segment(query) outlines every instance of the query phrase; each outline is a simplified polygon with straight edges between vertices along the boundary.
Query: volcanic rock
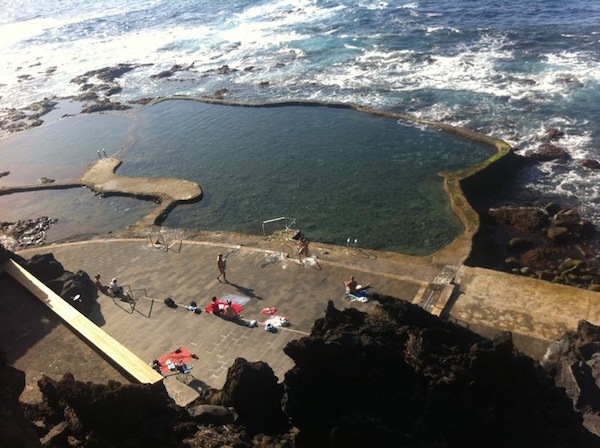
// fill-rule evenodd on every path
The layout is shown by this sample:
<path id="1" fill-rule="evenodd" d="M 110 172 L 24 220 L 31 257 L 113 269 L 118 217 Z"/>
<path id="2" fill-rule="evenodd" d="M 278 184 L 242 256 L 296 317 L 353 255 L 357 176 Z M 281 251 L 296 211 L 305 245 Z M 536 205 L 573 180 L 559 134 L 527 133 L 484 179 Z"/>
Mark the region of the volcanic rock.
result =
<path id="1" fill-rule="evenodd" d="M 556 128 L 549 128 L 545 134 L 542 138 L 542 141 L 546 142 L 559 140 L 560 138 L 564 137 L 565 133 L 561 130 Z"/>
<path id="2" fill-rule="evenodd" d="M 467 330 L 436 318 L 420 308 L 406 302 L 374 294 L 373 298 L 384 305 L 371 316 L 351 308 L 340 312 L 329 302 L 325 318 L 315 322 L 310 336 L 290 342 L 284 351 L 296 364 L 285 376 L 284 409 L 299 432 L 298 445 L 307 446 L 547 446 L 578 445 L 584 436 L 580 431 L 581 417 L 573 411 L 571 402 L 562 390 L 555 388 L 532 359 L 515 351 L 510 333 L 506 333 L 493 340 L 483 338 Z"/>
<path id="3" fill-rule="evenodd" d="M 18 400 L 25 387 L 25 374 L 21 371 L 9 366 L 7 362 L 7 358 L 5 353 L 0 350 L 0 446 L 5 447 L 14 447 L 18 446 L 23 448 L 36 447 L 40 446 L 39 440 L 33 426 L 26 421 Z"/>
<path id="4" fill-rule="evenodd" d="M 277 382 L 277 378 L 271 368 L 265 362 L 249 362 L 242 358 L 237 358 L 228 371 L 227 378 L 222 391 L 222 405 L 235 408 L 238 415 L 238 422 L 243 425 L 253 434 L 284 432 L 289 428 L 287 416 L 283 412 L 281 408 L 281 402 L 283 394 L 283 386 Z"/>
<path id="5" fill-rule="evenodd" d="M 590 169 L 596 170 L 600 170 L 600 161 L 593 159 L 584 159 L 579 162 L 580 166 Z"/>
<path id="6" fill-rule="evenodd" d="M 569 154 L 563 149 L 549 143 L 545 143 L 535 152 L 528 155 L 528 158 L 532 159 L 539 162 L 553 161 L 564 164 L 571 158 Z"/>
<path id="7" fill-rule="evenodd" d="M 583 412 L 586 417 L 600 414 L 600 389 L 596 380 L 600 377 L 600 327 L 583 320 L 579 322 L 576 332 L 567 332 L 559 339 L 551 343 L 541 363 L 548 373 L 552 375 L 557 386 L 563 388 L 572 400 L 575 408 Z M 593 418 L 584 418 L 584 424 L 593 434 L 600 434 L 600 422 Z"/>
<path id="8" fill-rule="evenodd" d="M 492 208 L 488 210 L 488 214 L 497 224 L 510 225 L 518 229 L 525 231 L 536 231 L 541 229 L 548 225 L 548 215 L 544 210 L 538 207 L 502 207 L 498 208 Z"/>

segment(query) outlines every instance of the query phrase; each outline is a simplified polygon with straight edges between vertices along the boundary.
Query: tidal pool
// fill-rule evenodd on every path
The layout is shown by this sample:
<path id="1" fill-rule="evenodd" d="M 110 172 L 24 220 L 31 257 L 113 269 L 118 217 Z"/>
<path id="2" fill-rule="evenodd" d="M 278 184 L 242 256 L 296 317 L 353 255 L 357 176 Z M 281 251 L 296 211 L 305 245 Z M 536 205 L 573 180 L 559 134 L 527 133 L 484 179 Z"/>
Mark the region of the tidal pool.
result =
<path id="1" fill-rule="evenodd" d="M 52 242 L 64 239 L 74 235 L 93 234 L 103 234 L 107 232 L 126 228 L 148 213 L 156 206 L 153 202 L 118 196 L 106 197 L 99 197 L 83 187 L 65 190 L 49 190 L 10 194 L 0 196 L 0 221 L 10 222 L 47 216 L 58 220 L 46 233 L 46 242 Z"/>
<path id="2" fill-rule="evenodd" d="M 169 215 L 164 224 L 168 226 L 212 230 L 224 230 L 260 234 L 264 220 L 285 216 L 296 218 L 296 225 L 310 240 L 345 245 L 348 238 L 357 239 L 360 247 L 419 255 L 430 254 L 451 242 L 462 230 L 462 225 L 450 209 L 438 171 L 464 168 L 484 160 L 495 152 L 495 148 L 438 131 L 398 124 L 396 120 L 362 113 L 353 110 L 321 106 L 241 107 L 171 99 L 142 109 L 132 133 L 134 143 L 120 155 L 124 162 L 118 173 L 126 175 L 178 177 L 198 182 L 203 190 L 203 199 L 196 203 L 178 205 Z"/>
<path id="3" fill-rule="evenodd" d="M 168 100 L 129 113 L 81 115 L 66 118 L 0 141 L 0 171 L 10 170 L 11 174 L 0 179 L 0 186 L 37 183 L 42 176 L 62 181 L 75 181 L 103 147 L 108 155 L 117 154 L 124 162 L 116 173 L 121 175 L 182 178 L 200 183 L 204 197 L 196 203 L 177 205 L 164 222 L 165 226 L 261 234 L 263 221 L 284 216 L 296 219 L 296 225 L 310 240 L 343 245 L 357 238 L 359 247 L 420 255 L 430 254 L 450 243 L 463 229 L 451 210 L 438 172 L 467 167 L 484 160 L 495 152 L 494 148 L 439 131 L 400 124 L 395 120 L 342 108 L 315 106 L 238 107 L 187 100 Z M 153 207 L 152 203 L 123 197 L 100 199 L 77 189 L 0 196 L 0 220 L 7 221 L 45 216 L 60 220 L 48 234 L 50 241 L 76 234 L 106 232 L 131 225 Z M 266 227 L 267 233 L 276 230 L 278 223 Z"/>

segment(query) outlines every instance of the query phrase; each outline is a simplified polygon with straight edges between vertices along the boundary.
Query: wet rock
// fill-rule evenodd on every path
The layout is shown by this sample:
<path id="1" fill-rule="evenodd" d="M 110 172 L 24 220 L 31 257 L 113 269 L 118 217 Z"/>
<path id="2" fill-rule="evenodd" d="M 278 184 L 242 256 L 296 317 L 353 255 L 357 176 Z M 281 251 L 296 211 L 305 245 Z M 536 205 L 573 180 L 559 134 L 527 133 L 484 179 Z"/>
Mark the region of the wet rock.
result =
<path id="1" fill-rule="evenodd" d="M 218 89 L 218 90 L 214 92 L 213 96 L 218 99 L 223 99 L 225 94 L 230 91 L 226 88 L 221 88 L 223 89 Z"/>
<path id="2" fill-rule="evenodd" d="M 600 161 L 593 159 L 584 159 L 579 162 L 580 166 L 590 169 L 595 170 L 600 170 Z"/>
<path id="3" fill-rule="evenodd" d="M 548 215 L 552 216 L 558 213 L 562 210 L 562 207 L 558 204 L 554 202 L 549 202 L 551 203 L 546 204 L 543 208 Z"/>
<path id="4" fill-rule="evenodd" d="M 571 158 L 569 154 L 563 149 L 557 146 L 553 145 L 549 143 L 544 143 L 538 150 L 533 153 L 526 156 L 530 159 L 540 162 L 555 161 L 563 164 L 567 162 Z"/>
<path id="5" fill-rule="evenodd" d="M 564 131 L 561 130 L 556 128 L 549 128 L 543 137 L 542 136 L 542 141 L 546 142 L 555 141 L 561 139 L 565 135 Z"/>
<path id="6" fill-rule="evenodd" d="M 181 66 L 183 65 L 176 64 L 171 67 L 171 69 L 163 71 L 157 74 L 153 75 L 150 76 L 151 79 L 159 79 L 168 78 L 181 71 L 188 71 L 194 68 L 194 63 L 191 64 L 186 66 Z"/>
<path id="7" fill-rule="evenodd" d="M 41 177 L 39 180 L 39 181 L 41 184 L 45 184 L 54 183 L 55 181 L 55 179 L 51 179 L 46 177 Z"/>
<path id="8" fill-rule="evenodd" d="M 558 266 L 558 270 L 560 274 L 564 274 L 578 270 L 585 266 L 585 261 L 577 259 L 567 258 Z"/>
<path id="9" fill-rule="evenodd" d="M 526 238 L 518 237 L 517 237 L 510 239 L 510 240 L 508 245 L 510 249 L 518 251 L 525 250 L 531 248 L 534 244 L 534 242 Z"/>
<path id="10" fill-rule="evenodd" d="M 132 107 L 125 105 L 118 102 L 112 102 L 108 99 L 104 99 L 96 102 L 96 103 L 87 106 L 82 109 L 81 113 L 92 113 L 104 111 L 109 110 L 126 110 Z"/>
<path id="11" fill-rule="evenodd" d="M 549 239 L 553 240 L 558 242 L 566 240 L 569 235 L 569 231 L 566 227 L 556 226 L 554 227 L 550 227 L 547 232 L 547 235 Z"/>
<path id="12" fill-rule="evenodd" d="M 538 207 L 502 207 L 498 208 L 492 208 L 488 210 L 488 214 L 497 224 L 510 225 L 518 229 L 525 231 L 535 231 L 547 226 L 549 217 L 545 211 Z"/>
<path id="13" fill-rule="evenodd" d="M 71 80 L 72 83 L 80 84 L 84 84 L 88 82 L 89 78 L 96 77 L 102 81 L 112 83 L 116 79 L 133 70 L 144 65 L 138 64 L 130 64 L 120 63 L 112 67 L 105 67 L 101 69 L 93 70 L 87 72 Z"/>
<path id="14" fill-rule="evenodd" d="M 270 84 L 270 82 L 268 81 L 262 81 L 259 83 L 259 87 L 268 87 Z"/>
<path id="15" fill-rule="evenodd" d="M 597 284 L 593 283 L 588 285 L 588 290 L 598 292 L 600 292 L 600 284 Z"/>
<path id="16" fill-rule="evenodd" d="M 3 177 L 8 176 L 10 173 L 10 171 L 3 171 L 5 172 L 0 172 L 0 178 Z"/>

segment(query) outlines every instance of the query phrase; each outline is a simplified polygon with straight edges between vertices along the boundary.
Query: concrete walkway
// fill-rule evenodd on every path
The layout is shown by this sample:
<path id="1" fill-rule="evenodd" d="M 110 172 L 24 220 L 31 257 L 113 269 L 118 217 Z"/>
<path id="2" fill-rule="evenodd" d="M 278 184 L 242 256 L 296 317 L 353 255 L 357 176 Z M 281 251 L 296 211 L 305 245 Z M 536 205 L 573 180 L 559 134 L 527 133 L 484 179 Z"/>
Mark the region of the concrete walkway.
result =
<path id="1" fill-rule="evenodd" d="M 251 361 L 263 360 L 271 366 L 281 381 L 293 364 L 282 350 L 289 341 L 308 335 L 315 320 L 323 317 L 327 302 L 331 299 L 338 308 L 354 307 L 366 311 L 373 310 L 375 303 L 348 302 L 343 296 L 343 280 L 353 274 L 359 282 L 371 282 L 375 291 L 418 304 L 422 303 L 445 269 L 416 259 L 353 249 L 314 246 L 310 249 L 317 258 L 307 260 L 305 266 L 272 248 L 275 243 L 256 238 L 253 244 L 237 245 L 227 241 L 182 241 L 172 244 L 170 249 L 155 246 L 148 238 L 120 238 L 67 243 L 20 251 L 20 255 L 28 258 L 37 253 L 52 252 L 68 271 L 84 270 L 91 276 L 99 272 L 106 284 L 113 276 L 132 289 L 137 300 L 135 308 L 101 294 L 91 319 L 110 335 L 147 363 L 183 345 L 197 355 L 190 382 L 184 383 L 173 376 L 165 379 L 168 390 L 178 403 L 185 404 L 196 397 L 198 390 L 208 386 L 222 388 L 229 367 L 238 356 Z M 541 357 L 550 341 L 575 328 L 580 318 L 600 325 L 600 294 L 489 270 L 463 266 L 448 279 L 454 283 L 444 286 L 452 292 L 444 299 L 444 314 L 450 319 L 479 333 L 490 336 L 501 331 L 512 331 L 518 349 L 536 358 Z M 212 296 L 220 298 L 227 293 L 251 299 L 242 312 L 245 320 L 258 320 L 259 327 L 251 328 L 226 321 L 207 313 L 197 315 L 183 308 L 193 300 L 203 307 L 208 305 Z M 278 314 L 289 318 L 292 325 L 274 334 L 264 331 L 264 321 L 269 317 L 260 312 L 264 307 L 276 307 Z M 219 252 L 227 257 L 227 283 L 217 281 L 216 257 Z M 170 296 L 180 305 L 177 309 L 167 308 L 162 300 Z"/>

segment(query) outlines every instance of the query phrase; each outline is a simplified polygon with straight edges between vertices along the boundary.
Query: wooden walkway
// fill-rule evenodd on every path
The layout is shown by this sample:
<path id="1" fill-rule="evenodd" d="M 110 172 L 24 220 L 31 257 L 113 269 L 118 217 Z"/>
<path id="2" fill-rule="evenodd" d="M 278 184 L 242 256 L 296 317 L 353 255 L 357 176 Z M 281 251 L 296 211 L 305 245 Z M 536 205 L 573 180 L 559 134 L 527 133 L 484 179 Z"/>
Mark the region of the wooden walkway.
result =
<path id="1" fill-rule="evenodd" d="M 103 355 L 119 369 L 134 380 L 141 383 L 155 383 L 163 380 L 163 376 L 101 329 L 81 313 L 71 306 L 25 269 L 12 260 L 8 260 L 0 268 L 0 272 L 6 272 L 48 307 L 83 339 Z"/>

